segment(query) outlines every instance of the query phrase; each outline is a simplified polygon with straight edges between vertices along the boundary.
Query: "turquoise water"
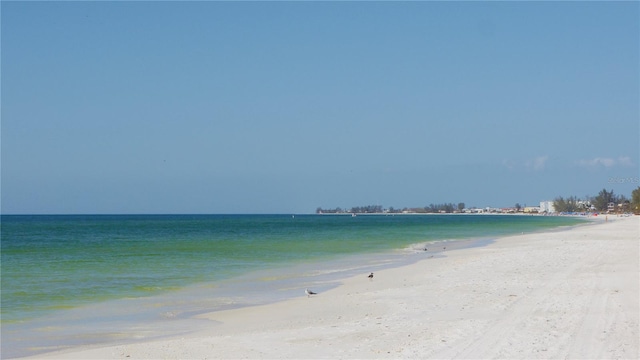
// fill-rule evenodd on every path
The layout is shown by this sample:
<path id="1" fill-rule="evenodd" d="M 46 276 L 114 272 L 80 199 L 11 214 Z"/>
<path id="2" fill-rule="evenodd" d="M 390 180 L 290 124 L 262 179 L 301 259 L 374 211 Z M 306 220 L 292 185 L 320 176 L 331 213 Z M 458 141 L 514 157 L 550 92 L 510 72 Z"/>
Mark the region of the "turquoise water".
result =
<path id="1" fill-rule="evenodd" d="M 579 219 L 565 217 L 468 215 L 398 216 L 371 215 L 354 217 L 333 215 L 225 215 L 5 216 L 1 218 L 2 354 L 22 355 L 31 353 L 20 347 L 47 336 L 36 333 L 30 337 L 25 334 L 50 322 L 57 325 L 71 313 L 85 332 L 94 320 L 102 325 L 117 318 L 116 329 L 132 318 L 141 321 L 157 318 L 157 314 L 180 314 L 183 319 L 192 314 L 229 306 L 247 305 L 276 299 L 250 293 L 255 289 L 277 289 L 280 297 L 290 296 L 309 283 L 322 287 L 330 282 L 323 275 L 365 272 L 378 266 L 396 266 L 416 252 L 408 251 L 413 247 L 420 248 L 431 242 L 470 239 L 488 239 L 503 235 L 535 231 L 580 223 Z M 118 302 L 119 311 L 102 309 L 98 311 L 104 315 L 99 319 L 82 309 Z M 47 344 L 54 347 L 57 340 L 49 338 Z M 74 338 L 74 331 L 69 330 L 69 339 Z"/>

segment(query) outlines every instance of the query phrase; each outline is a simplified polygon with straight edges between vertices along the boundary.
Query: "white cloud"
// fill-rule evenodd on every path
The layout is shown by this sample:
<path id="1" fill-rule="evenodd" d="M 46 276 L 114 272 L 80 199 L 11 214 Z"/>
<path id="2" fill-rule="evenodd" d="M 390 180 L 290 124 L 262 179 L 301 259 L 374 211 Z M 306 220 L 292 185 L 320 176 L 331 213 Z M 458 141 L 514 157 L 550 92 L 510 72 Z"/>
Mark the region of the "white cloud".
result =
<path id="1" fill-rule="evenodd" d="M 526 165 L 528 169 L 536 171 L 540 171 L 544 169 L 545 166 L 548 159 L 548 156 L 540 156 L 528 161 L 527 161 Z"/>
<path id="2" fill-rule="evenodd" d="M 539 156 L 532 159 L 521 161 L 509 159 L 502 162 L 503 166 L 504 166 L 510 170 L 524 169 L 530 171 L 542 171 L 545 167 L 549 157 L 547 156 Z"/>
<path id="3" fill-rule="evenodd" d="M 621 166 L 628 167 L 633 166 L 633 164 L 630 157 L 624 156 L 625 157 L 620 157 L 616 159 L 614 158 L 601 157 L 597 157 L 590 159 L 582 159 L 577 162 L 579 166 L 590 168 L 596 168 L 601 167 L 610 168 L 616 166 Z"/>
<path id="4" fill-rule="evenodd" d="M 619 157 L 618 161 L 621 166 L 629 167 L 633 166 L 633 162 L 632 162 L 630 157 L 626 156 L 624 157 Z"/>
<path id="5" fill-rule="evenodd" d="M 513 170 L 516 166 L 516 165 L 515 161 L 511 160 L 503 160 L 502 164 L 507 168 L 510 170 Z"/>

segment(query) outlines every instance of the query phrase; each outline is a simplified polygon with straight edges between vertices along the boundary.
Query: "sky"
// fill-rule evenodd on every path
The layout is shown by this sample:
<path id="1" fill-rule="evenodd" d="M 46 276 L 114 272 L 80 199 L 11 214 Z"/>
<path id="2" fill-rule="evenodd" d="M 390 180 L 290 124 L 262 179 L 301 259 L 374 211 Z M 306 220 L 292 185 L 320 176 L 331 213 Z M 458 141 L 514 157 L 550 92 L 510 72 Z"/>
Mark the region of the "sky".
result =
<path id="1" fill-rule="evenodd" d="M 316 209 L 373 205 L 399 208 L 463 202 L 469 207 L 531 206 L 561 196 L 596 196 L 603 188 L 628 197 L 640 184 L 640 2 L 17 2 L 1 1 L 1 210 L 3 214 L 122 214 L 313 213 Z"/>

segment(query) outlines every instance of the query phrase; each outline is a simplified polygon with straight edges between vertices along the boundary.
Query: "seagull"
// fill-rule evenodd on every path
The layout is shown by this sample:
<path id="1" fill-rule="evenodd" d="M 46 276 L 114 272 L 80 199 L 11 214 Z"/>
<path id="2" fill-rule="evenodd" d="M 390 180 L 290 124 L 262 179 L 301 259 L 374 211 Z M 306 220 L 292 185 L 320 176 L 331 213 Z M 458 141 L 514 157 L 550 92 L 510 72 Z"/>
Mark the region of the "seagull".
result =
<path id="1" fill-rule="evenodd" d="M 368 274 L 368 278 L 370 279 L 374 279 L 373 278 L 374 275 L 372 271 L 369 276 Z"/>
<path id="2" fill-rule="evenodd" d="M 318 294 L 312 291 L 307 288 L 306 290 L 305 288 L 305 292 L 308 297 L 312 296 L 310 295 L 314 295 Z"/>

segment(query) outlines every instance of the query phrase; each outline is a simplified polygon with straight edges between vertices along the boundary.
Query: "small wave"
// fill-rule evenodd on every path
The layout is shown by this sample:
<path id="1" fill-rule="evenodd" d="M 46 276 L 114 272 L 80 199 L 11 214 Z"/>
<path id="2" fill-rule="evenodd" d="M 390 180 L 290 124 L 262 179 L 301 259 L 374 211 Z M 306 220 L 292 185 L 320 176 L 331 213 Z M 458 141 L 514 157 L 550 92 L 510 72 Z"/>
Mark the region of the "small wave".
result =
<path id="1" fill-rule="evenodd" d="M 312 276 L 319 275 L 328 275 L 337 273 L 348 272 L 361 269 L 364 267 L 362 266 L 358 266 L 354 267 L 350 267 L 342 268 L 331 269 L 319 270 L 315 272 Z"/>

